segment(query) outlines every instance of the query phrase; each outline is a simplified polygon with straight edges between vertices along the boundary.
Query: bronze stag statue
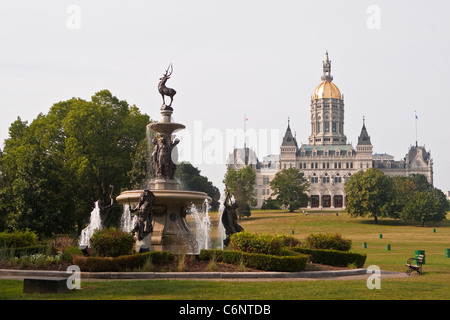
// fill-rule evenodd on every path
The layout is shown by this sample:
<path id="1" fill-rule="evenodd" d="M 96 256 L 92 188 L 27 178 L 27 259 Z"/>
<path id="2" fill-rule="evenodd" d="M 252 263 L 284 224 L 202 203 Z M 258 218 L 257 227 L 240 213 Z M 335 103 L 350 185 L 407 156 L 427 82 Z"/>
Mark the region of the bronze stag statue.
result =
<path id="1" fill-rule="evenodd" d="M 158 85 L 158 90 L 161 95 L 163 100 L 163 104 L 162 108 L 172 110 L 171 106 L 173 101 L 173 98 L 176 93 L 174 89 L 166 87 L 166 84 L 167 80 L 171 78 L 170 77 L 173 71 L 173 67 L 171 63 L 167 69 L 166 69 L 165 73 L 162 78 L 159 79 L 161 80 Z M 166 107 L 165 100 L 165 96 L 167 96 L 171 98 L 170 104 Z"/>

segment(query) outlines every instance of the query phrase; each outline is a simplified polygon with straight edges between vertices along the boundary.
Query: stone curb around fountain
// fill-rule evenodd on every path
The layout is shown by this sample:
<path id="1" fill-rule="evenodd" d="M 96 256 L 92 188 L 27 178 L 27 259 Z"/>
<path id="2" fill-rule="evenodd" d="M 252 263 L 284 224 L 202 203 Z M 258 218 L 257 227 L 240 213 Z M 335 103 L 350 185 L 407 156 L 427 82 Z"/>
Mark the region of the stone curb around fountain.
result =
<path id="1" fill-rule="evenodd" d="M 90 280 L 123 280 L 170 279 L 261 279 L 316 278 L 332 278 L 348 276 L 363 275 L 368 274 L 366 268 L 358 268 L 360 269 L 325 271 L 313 271 L 291 272 L 81 272 L 81 279 Z M 64 271 L 32 270 L 0 269 L 0 278 L 51 277 L 67 277 L 72 274 Z M 389 272 L 381 272 L 384 273 L 391 273 Z"/>

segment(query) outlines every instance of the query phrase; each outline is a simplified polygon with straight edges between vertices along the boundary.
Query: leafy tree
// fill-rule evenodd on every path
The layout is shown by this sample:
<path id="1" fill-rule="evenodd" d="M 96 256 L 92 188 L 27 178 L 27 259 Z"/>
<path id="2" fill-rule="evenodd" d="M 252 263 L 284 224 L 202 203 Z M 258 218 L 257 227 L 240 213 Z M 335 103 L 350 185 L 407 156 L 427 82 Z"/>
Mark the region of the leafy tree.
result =
<path id="1" fill-rule="evenodd" d="M 88 221 L 94 202 L 100 199 L 106 202 L 111 191 L 110 186 L 114 185 L 116 195 L 121 189 L 130 187 L 130 180 L 127 174 L 132 169 L 132 161 L 138 145 L 145 137 L 145 132 L 149 119 L 147 115 L 142 115 L 136 107 L 116 98 L 106 89 L 95 94 L 90 101 L 75 98 L 54 104 L 47 115 L 41 114 L 29 125 L 19 119 L 11 125 L 9 138 L 5 141 L 5 145 L 1 159 L 2 173 L 1 206 L 0 213 L 7 213 L 6 226 L 11 229 L 29 228 L 45 235 L 55 233 L 69 232 L 77 225 L 79 234 Z"/>
<path id="2" fill-rule="evenodd" d="M 249 166 L 246 166 L 238 170 L 232 168 L 228 170 L 223 181 L 226 187 L 226 191 L 233 195 L 239 206 L 237 210 L 237 214 L 239 217 L 251 215 L 250 208 L 256 205 L 256 199 L 254 195 L 254 185 L 256 178 L 256 174 L 254 169 Z"/>
<path id="3" fill-rule="evenodd" d="M 309 186 L 309 184 L 305 178 L 303 173 L 296 168 L 287 168 L 289 169 L 284 169 L 276 174 L 274 178 L 270 183 L 270 186 L 272 189 L 277 201 L 282 205 L 288 208 L 290 212 L 294 212 L 294 210 L 299 208 L 308 201 L 309 198 L 306 192 Z"/>
<path id="4" fill-rule="evenodd" d="M 345 184 L 345 191 L 347 195 L 347 209 L 350 215 L 354 217 L 359 216 L 363 217 L 368 215 L 374 218 L 376 224 L 379 217 L 388 217 L 392 215 L 394 199 L 395 199 L 395 190 L 393 180 L 381 171 L 375 168 L 371 168 L 365 171 L 360 171 L 353 175 L 351 177 Z"/>
<path id="5" fill-rule="evenodd" d="M 182 189 L 188 190 L 205 192 L 211 197 L 212 201 L 211 206 L 211 210 L 218 210 L 219 206 L 220 190 L 216 187 L 215 187 L 211 181 L 209 181 L 207 177 L 201 175 L 199 170 L 191 164 L 186 162 L 183 162 L 177 165 L 176 177 L 180 182 L 182 186 Z"/>
<path id="6" fill-rule="evenodd" d="M 393 177 L 396 197 L 395 202 L 395 211 L 394 218 L 399 218 L 406 222 L 412 221 L 419 222 L 423 225 L 427 222 L 437 222 L 445 219 L 446 211 L 448 208 L 448 202 L 444 194 L 441 190 L 435 188 L 430 184 L 425 176 L 420 174 L 414 174 L 407 177 Z"/>
<path id="7" fill-rule="evenodd" d="M 438 189 L 435 188 L 428 191 L 416 191 L 409 197 L 401 211 L 400 216 L 403 221 L 411 221 L 420 222 L 423 227 L 425 223 L 432 222 L 438 222 L 446 219 L 446 212 L 449 208 L 445 195 Z"/>

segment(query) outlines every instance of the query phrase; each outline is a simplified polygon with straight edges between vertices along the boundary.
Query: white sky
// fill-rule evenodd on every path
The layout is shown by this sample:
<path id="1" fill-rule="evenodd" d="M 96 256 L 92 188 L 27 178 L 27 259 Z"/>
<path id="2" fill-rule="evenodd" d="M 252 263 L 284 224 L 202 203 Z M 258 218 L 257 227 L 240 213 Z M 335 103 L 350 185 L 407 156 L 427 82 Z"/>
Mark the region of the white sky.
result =
<path id="1" fill-rule="evenodd" d="M 304 1 L 200 0 L 103 1 L 59 0 L 23 1 L 1 0 L 0 5 L 0 141 L 7 139 L 9 126 L 18 116 L 30 122 L 40 113 L 47 113 L 54 103 L 76 97 L 88 100 L 97 91 L 108 89 L 119 98 L 137 106 L 157 121 L 162 100 L 156 89 L 159 78 L 169 63 L 174 63 L 174 73 L 166 85 L 177 90 L 173 106 L 175 121 L 185 124 L 193 142 L 191 155 L 198 158 L 190 160 L 220 188 L 225 171 L 226 149 L 226 131 L 243 129 L 246 114 L 248 132 L 260 132 L 258 145 L 251 145 L 261 158 L 272 151 L 279 153 L 279 146 L 290 116 L 292 130 L 296 132 L 298 141 L 306 144 L 310 131 L 310 98 L 320 79 L 325 50 L 329 51 L 334 79 L 345 98 L 345 134 L 355 147 L 364 115 L 375 152 L 392 154 L 398 160 L 404 157 L 416 139 L 414 113 L 418 115 L 418 142 L 432 152 L 435 186 L 445 191 L 450 189 L 449 99 L 450 3 L 446 1 L 393 0 L 389 1 L 341 0 Z M 207 156 L 211 149 L 217 151 L 214 165 Z M 278 135 L 278 142 L 270 143 L 271 131 Z M 379 16 L 375 15 L 371 8 L 379 9 Z M 72 4 L 80 12 L 72 11 Z"/>

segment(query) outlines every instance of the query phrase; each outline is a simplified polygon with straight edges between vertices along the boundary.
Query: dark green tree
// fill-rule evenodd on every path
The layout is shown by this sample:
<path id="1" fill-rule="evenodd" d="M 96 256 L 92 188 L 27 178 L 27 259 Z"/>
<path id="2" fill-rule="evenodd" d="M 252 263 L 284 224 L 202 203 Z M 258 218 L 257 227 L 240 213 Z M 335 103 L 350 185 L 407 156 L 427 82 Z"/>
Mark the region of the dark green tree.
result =
<path id="1" fill-rule="evenodd" d="M 350 215 L 354 217 L 361 216 L 361 217 L 368 216 L 373 217 L 376 224 L 379 217 L 388 217 L 392 216 L 394 199 L 395 199 L 395 190 L 393 180 L 378 169 L 374 168 L 370 168 L 365 171 L 360 171 L 353 175 L 351 177 L 345 184 L 345 191 L 347 195 L 347 210 Z"/>
<path id="2" fill-rule="evenodd" d="M 195 167 L 191 164 L 186 162 L 182 162 L 177 165 L 177 169 L 175 177 L 180 181 L 182 189 L 188 190 L 195 191 L 205 192 L 212 199 L 211 206 L 212 211 L 218 210 L 219 206 L 220 192 L 218 188 L 214 186 L 212 182 L 206 177 L 201 175 L 201 171 Z"/>
<path id="3" fill-rule="evenodd" d="M 273 195 L 276 196 L 276 200 L 282 205 L 287 208 L 288 208 L 289 212 L 292 212 L 308 202 L 309 196 L 308 198 L 307 191 L 310 185 L 305 178 L 303 173 L 296 168 L 287 168 L 289 169 L 284 169 L 277 173 L 274 178 L 270 183 L 270 186 L 273 191 Z"/>
<path id="4" fill-rule="evenodd" d="M 393 177 L 396 197 L 395 202 L 395 211 L 394 218 L 399 218 L 405 222 L 419 222 L 422 226 L 426 223 L 431 222 L 438 222 L 444 220 L 446 217 L 446 211 L 449 210 L 448 203 L 444 194 L 441 190 L 435 188 L 430 184 L 425 176 L 420 174 L 414 174 L 407 177 Z"/>
<path id="5" fill-rule="evenodd" d="M 5 142 L 2 158 L 3 180 L 0 194 L 6 202 L 0 212 L 7 212 L 6 226 L 16 229 L 29 228 L 45 235 L 61 232 L 71 232 L 76 225 L 79 233 L 87 223 L 94 203 L 99 199 L 108 202 L 112 184 L 116 195 L 123 189 L 131 186 L 128 174 L 132 167 L 132 161 L 138 145 L 145 137 L 146 126 L 149 121 L 148 116 L 142 115 L 135 106 L 129 106 L 127 102 L 116 98 L 106 89 L 95 94 L 90 101 L 75 98 L 54 104 L 47 115 L 41 114 L 29 125 L 19 119 L 11 125 L 9 138 Z"/>
<path id="6" fill-rule="evenodd" d="M 408 222 L 412 221 L 419 222 L 423 227 L 426 223 L 435 222 L 439 222 L 446 219 L 446 211 L 449 210 L 448 202 L 443 192 L 439 189 L 433 188 L 432 190 L 426 191 L 416 191 L 408 198 L 400 213 L 400 217 L 403 221 Z"/>
<path id="7" fill-rule="evenodd" d="M 223 181 L 226 187 L 226 192 L 233 195 L 239 206 L 237 210 L 237 215 L 240 217 L 246 216 L 250 216 L 251 214 L 250 208 L 256 206 L 256 199 L 254 193 L 254 186 L 256 178 L 256 174 L 254 169 L 249 166 L 246 166 L 238 170 L 232 168 L 228 170 Z"/>

